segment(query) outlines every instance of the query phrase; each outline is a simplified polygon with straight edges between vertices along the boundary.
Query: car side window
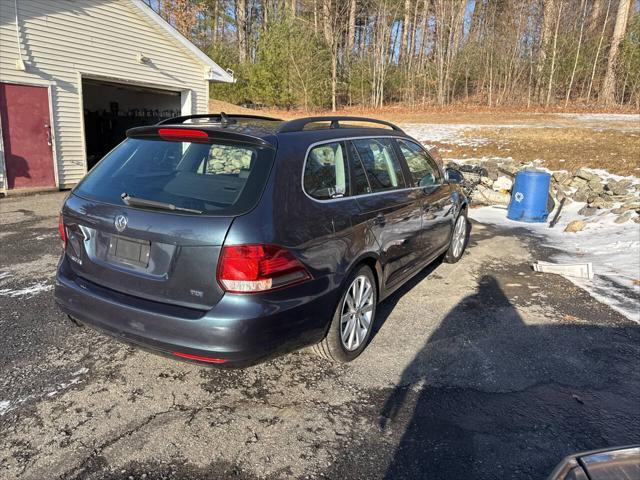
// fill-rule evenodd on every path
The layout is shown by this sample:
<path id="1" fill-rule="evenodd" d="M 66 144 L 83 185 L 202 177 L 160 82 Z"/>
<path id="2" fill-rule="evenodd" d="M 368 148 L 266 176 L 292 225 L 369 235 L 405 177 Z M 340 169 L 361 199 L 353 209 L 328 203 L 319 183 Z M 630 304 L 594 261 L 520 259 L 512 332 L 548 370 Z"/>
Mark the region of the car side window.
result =
<path id="1" fill-rule="evenodd" d="M 364 168 L 354 145 L 348 141 L 347 146 L 349 153 L 349 164 L 352 176 L 353 185 L 352 189 L 354 195 L 371 193 L 371 189 Z"/>
<path id="2" fill-rule="evenodd" d="M 393 148 L 392 140 L 384 138 L 372 138 L 370 139 L 361 139 L 352 141 L 362 165 L 365 171 L 369 186 L 369 192 L 356 191 L 357 194 L 366 193 L 370 193 L 405 187 L 405 184 L 401 166 Z"/>
<path id="3" fill-rule="evenodd" d="M 427 187 L 440 184 L 442 180 L 440 172 L 438 168 L 421 146 L 413 142 L 405 140 L 398 139 L 397 142 L 408 166 L 412 178 L 413 186 L 418 187 Z"/>
<path id="4" fill-rule="evenodd" d="M 342 142 L 334 142 L 320 145 L 312 148 L 306 160 L 303 178 L 304 191 L 311 197 L 321 200 L 325 200 L 345 196 L 348 191 L 348 171 L 346 166 L 344 149 Z"/>

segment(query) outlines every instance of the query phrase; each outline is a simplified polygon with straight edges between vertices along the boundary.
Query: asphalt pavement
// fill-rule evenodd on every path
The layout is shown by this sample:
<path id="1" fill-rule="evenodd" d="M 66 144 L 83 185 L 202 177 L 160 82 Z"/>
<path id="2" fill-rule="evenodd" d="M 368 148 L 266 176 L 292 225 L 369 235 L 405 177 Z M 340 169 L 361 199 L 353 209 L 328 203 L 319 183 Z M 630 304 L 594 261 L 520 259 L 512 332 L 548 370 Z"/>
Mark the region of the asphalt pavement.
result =
<path id="1" fill-rule="evenodd" d="M 4 479 L 259 479 L 301 478 L 362 479 L 543 479 L 566 454 L 591 449 L 640 442 L 640 327 L 560 277 L 531 272 L 530 261 L 548 259 L 550 253 L 524 231 L 504 231 L 475 223 L 467 255 L 456 265 L 435 263 L 379 306 L 375 335 L 364 354 L 352 364 L 335 366 L 304 350 L 245 370 L 220 370 L 171 360 L 129 347 L 90 329 L 77 327 L 56 309 L 52 296 L 55 267 L 62 249 L 57 234 L 57 214 L 65 193 L 0 199 L 0 477 Z"/>

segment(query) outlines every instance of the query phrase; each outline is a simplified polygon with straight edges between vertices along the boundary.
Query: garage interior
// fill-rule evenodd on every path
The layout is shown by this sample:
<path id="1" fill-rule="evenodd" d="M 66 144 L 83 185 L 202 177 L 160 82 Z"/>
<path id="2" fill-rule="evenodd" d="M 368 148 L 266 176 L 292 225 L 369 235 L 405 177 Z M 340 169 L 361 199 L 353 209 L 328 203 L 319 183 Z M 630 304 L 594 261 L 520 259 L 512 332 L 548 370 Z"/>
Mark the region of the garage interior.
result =
<path id="1" fill-rule="evenodd" d="M 148 88 L 90 79 L 83 79 L 82 83 L 84 122 L 87 168 L 91 169 L 102 157 L 125 138 L 127 129 L 138 126 L 154 124 L 161 120 L 180 115 L 181 109 L 181 93 L 164 90 Z"/>

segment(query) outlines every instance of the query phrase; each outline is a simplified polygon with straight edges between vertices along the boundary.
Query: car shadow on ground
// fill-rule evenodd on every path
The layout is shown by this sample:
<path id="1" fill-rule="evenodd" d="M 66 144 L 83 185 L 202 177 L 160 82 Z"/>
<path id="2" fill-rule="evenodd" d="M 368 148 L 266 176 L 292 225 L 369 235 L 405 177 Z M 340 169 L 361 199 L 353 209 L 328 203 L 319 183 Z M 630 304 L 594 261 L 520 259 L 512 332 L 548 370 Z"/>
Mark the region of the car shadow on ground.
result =
<path id="1" fill-rule="evenodd" d="M 377 335 L 401 298 L 407 294 L 428 277 L 443 263 L 446 252 L 438 257 L 406 282 L 396 291 L 377 306 L 375 318 L 371 337 L 369 342 Z M 467 238 L 465 248 L 471 248 L 476 245 L 480 239 L 488 237 L 488 235 L 472 235 L 474 228 L 473 222 L 468 222 Z M 464 258 L 465 252 L 462 258 Z"/>
<path id="2" fill-rule="evenodd" d="M 377 305 L 375 318 L 372 333 L 369 342 L 378 334 L 393 311 L 398 302 L 413 289 L 433 273 L 443 262 L 443 255 L 427 266 L 408 281 L 401 287 L 391 295 Z"/>
<path id="3" fill-rule="evenodd" d="M 640 374 L 636 366 L 640 353 L 640 328 L 627 324 L 618 326 L 587 321 L 572 325 L 561 320 L 532 325 L 525 323 L 493 275 L 485 275 L 480 279 L 476 292 L 466 297 L 450 311 L 403 372 L 400 382 L 380 402 L 379 428 L 383 433 L 393 436 L 396 447 L 390 458 L 384 479 L 415 478 L 544 478 L 564 456 L 578 451 L 640 442 L 640 408 L 634 399 L 640 398 Z M 399 298 L 434 270 L 429 268 L 393 296 L 383 310 L 377 330 Z"/>

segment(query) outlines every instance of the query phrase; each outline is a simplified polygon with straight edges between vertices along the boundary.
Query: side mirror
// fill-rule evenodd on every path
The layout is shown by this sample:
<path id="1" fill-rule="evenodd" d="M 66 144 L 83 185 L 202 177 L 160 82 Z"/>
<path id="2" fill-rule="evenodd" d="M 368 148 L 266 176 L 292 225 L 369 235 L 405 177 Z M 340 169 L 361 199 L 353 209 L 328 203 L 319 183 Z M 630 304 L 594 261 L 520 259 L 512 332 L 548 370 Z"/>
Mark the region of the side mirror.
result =
<path id="1" fill-rule="evenodd" d="M 451 168 L 446 168 L 445 171 L 445 178 L 448 183 L 452 183 L 457 184 L 463 183 L 464 179 L 464 177 L 462 173 L 458 170 Z"/>

